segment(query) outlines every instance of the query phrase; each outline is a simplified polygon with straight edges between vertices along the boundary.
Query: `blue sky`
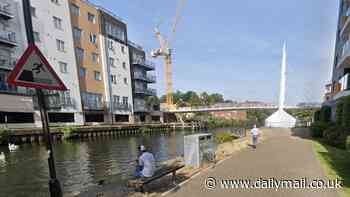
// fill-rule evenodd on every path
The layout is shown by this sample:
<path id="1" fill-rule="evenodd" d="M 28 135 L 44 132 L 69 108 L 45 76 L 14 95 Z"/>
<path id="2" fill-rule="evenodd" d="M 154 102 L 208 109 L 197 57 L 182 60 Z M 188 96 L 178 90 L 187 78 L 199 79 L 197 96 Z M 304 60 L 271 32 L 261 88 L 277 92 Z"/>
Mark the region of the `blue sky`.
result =
<path id="1" fill-rule="evenodd" d="M 226 99 L 241 100 L 257 100 L 277 103 L 279 90 L 280 69 L 283 41 L 287 41 L 287 59 L 288 69 L 286 103 L 291 104 L 306 101 L 321 101 L 325 83 L 329 81 L 333 58 L 338 6 L 338 1 L 320 0 L 295 0 L 291 1 L 271 0 L 259 1 L 233 0 L 222 0 L 218 1 L 206 0 L 187 0 L 173 45 L 173 70 L 174 90 L 191 90 L 223 93 Z M 159 46 L 153 32 L 155 25 L 163 20 L 160 28 L 166 35 L 170 30 L 178 0 L 129 0 L 125 1 L 93 0 L 92 2 L 107 8 L 123 18 L 128 24 L 128 38 L 144 46 L 147 52 Z M 163 94 L 165 89 L 163 64 L 161 60 L 152 60 L 158 64 L 156 73 L 158 80 L 156 86 L 159 95 Z"/>

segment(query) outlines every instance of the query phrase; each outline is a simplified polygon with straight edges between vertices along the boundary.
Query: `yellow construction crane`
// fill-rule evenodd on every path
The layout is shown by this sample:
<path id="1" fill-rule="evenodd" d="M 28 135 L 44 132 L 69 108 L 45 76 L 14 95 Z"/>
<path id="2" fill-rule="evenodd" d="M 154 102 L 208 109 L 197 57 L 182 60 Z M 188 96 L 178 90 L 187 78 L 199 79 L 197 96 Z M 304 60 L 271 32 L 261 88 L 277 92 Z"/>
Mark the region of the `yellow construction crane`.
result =
<path id="1" fill-rule="evenodd" d="M 155 29 L 155 33 L 158 40 L 160 44 L 160 48 L 152 51 L 150 55 L 154 58 L 160 57 L 158 56 L 163 56 L 165 61 L 165 71 L 166 93 L 166 103 L 168 108 L 171 109 L 175 107 L 173 101 L 173 91 L 172 70 L 172 55 L 171 44 L 175 38 L 176 30 L 177 25 L 181 17 L 181 13 L 184 7 L 186 0 L 180 0 L 176 11 L 176 15 L 174 19 L 171 31 L 171 35 L 167 38 L 163 37 L 159 30 L 159 29 L 158 25 Z"/>

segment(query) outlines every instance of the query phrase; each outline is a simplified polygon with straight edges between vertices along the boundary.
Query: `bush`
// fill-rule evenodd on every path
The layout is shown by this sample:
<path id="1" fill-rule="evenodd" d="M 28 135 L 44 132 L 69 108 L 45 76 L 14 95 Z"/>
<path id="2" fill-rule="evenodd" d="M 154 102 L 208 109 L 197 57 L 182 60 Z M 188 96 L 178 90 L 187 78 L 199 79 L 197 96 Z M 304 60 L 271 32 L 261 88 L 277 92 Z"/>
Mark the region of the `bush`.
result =
<path id="1" fill-rule="evenodd" d="M 322 111 L 318 110 L 316 112 L 315 110 L 314 117 L 314 121 L 316 122 L 320 121 L 320 112 Z"/>
<path id="2" fill-rule="evenodd" d="M 6 144 L 10 141 L 9 140 L 11 134 L 11 131 L 9 130 L 4 128 L 0 128 L 0 144 Z"/>
<path id="3" fill-rule="evenodd" d="M 62 129 L 64 136 L 63 135 L 64 139 L 71 139 L 76 137 L 77 135 L 76 130 L 77 132 L 77 129 L 73 127 L 66 127 Z"/>
<path id="4" fill-rule="evenodd" d="M 346 148 L 349 152 L 350 148 L 350 135 L 348 135 L 346 139 Z"/>
<path id="5" fill-rule="evenodd" d="M 343 113 L 344 103 L 342 99 L 341 99 L 337 101 L 336 106 L 336 124 L 339 125 L 343 125 Z"/>
<path id="6" fill-rule="evenodd" d="M 328 123 L 317 121 L 319 122 L 314 122 L 311 126 L 310 128 L 311 132 L 311 136 L 317 138 L 322 138 L 323 136 L 324 131 L 329 127 L 330 127 L 330 124 Z"/>
<path id="7" fill-rule="evenodd" d="M 223 133 L 219 133 L 215 134 L 215 139 L 218 144 L 219 144 L 232 141 L 235 139 L 236 139 L 238 138 L 234 136 L 229 132 L 221 132 Z"/>
<path id="8" fill-rule="evenodd" d="M 348 96 L 344 98 L 343 101 L 344 105 L 343 103 L 343 111 L 342 122 L 343 122 L 342 126 L 346 128 L 350 128 L 350 96 Z"/>
<path id="9" fill-rule="evenodd" d="M 331 107 L 327 106 L 323 106 L 321 109 L 320 114 L 320 121 L 323 122 L 330 122 L 331 118 Z"/>
<path id="10" fill-rule="evenodd" d="M 348 134 L 347 133 L 345 128 L 338 125 L 337 125 L 327 128 L 324 132 L 324 139 L 329 145 L 344 149 L 346 148 L 346 143 Z"/>

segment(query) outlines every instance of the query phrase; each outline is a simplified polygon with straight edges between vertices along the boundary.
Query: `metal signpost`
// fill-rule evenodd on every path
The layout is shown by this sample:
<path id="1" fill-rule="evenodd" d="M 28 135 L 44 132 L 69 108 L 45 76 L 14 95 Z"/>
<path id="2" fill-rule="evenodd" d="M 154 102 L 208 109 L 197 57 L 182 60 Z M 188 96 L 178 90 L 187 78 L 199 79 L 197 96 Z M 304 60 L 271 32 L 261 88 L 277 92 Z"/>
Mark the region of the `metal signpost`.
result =
<path id="1" fill-rule="evenodd" d="M 63 195 L 59 180 L 57 179 L 55 167 L 55 163 L 52 145 L 52 139 L 50 133 L 45 98 L 42 88 L 43 89 L 65 91 L 67 89 L 63 83 L 59 78 L 46 59 L 35 44 L 32 24 L 30 0 L 22 0 L 27 39 L 28 43 L 28 47 L 16 65 L 15 69 L 10 74 L 8 78 L 8 83 L 17 86 L 22 86 L 36 89 L 36 95 L 38 99 L 38 106 L 39 106 L 42 123 L 43 132 L 46 140 L 46 144 L 48 155 L 48 161 L 50 177 L 49 184 L 50 197 L 62 197 Z"/>

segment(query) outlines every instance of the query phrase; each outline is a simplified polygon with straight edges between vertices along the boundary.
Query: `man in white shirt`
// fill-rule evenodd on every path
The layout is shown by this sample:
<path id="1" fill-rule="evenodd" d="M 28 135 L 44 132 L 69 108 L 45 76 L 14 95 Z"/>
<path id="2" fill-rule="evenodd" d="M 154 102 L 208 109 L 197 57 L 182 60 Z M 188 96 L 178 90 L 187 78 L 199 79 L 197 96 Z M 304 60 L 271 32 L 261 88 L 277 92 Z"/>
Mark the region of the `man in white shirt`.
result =
<path id="1" fill-rule="evenodd" d="M 253 148 L 256 148 L 256 145 L 258 141 L 258 137 L 260 133 L 260 132 L 256 125 L 254 125 L 253 129 L 251 129 L 252 140 L 252 144 Z"/>
<path id="2" fill-rule="evenodd" d="M 155 169 L 155 159 L 152 153 L 151 153 L 147 151 L 145 146 L 141 145 L 140 147 L 140 151 L 142 152 L 139 158 L 139 165 L 142 166 L 141 175 L 141 177 L 151 177 L 154 175 Z"/>

